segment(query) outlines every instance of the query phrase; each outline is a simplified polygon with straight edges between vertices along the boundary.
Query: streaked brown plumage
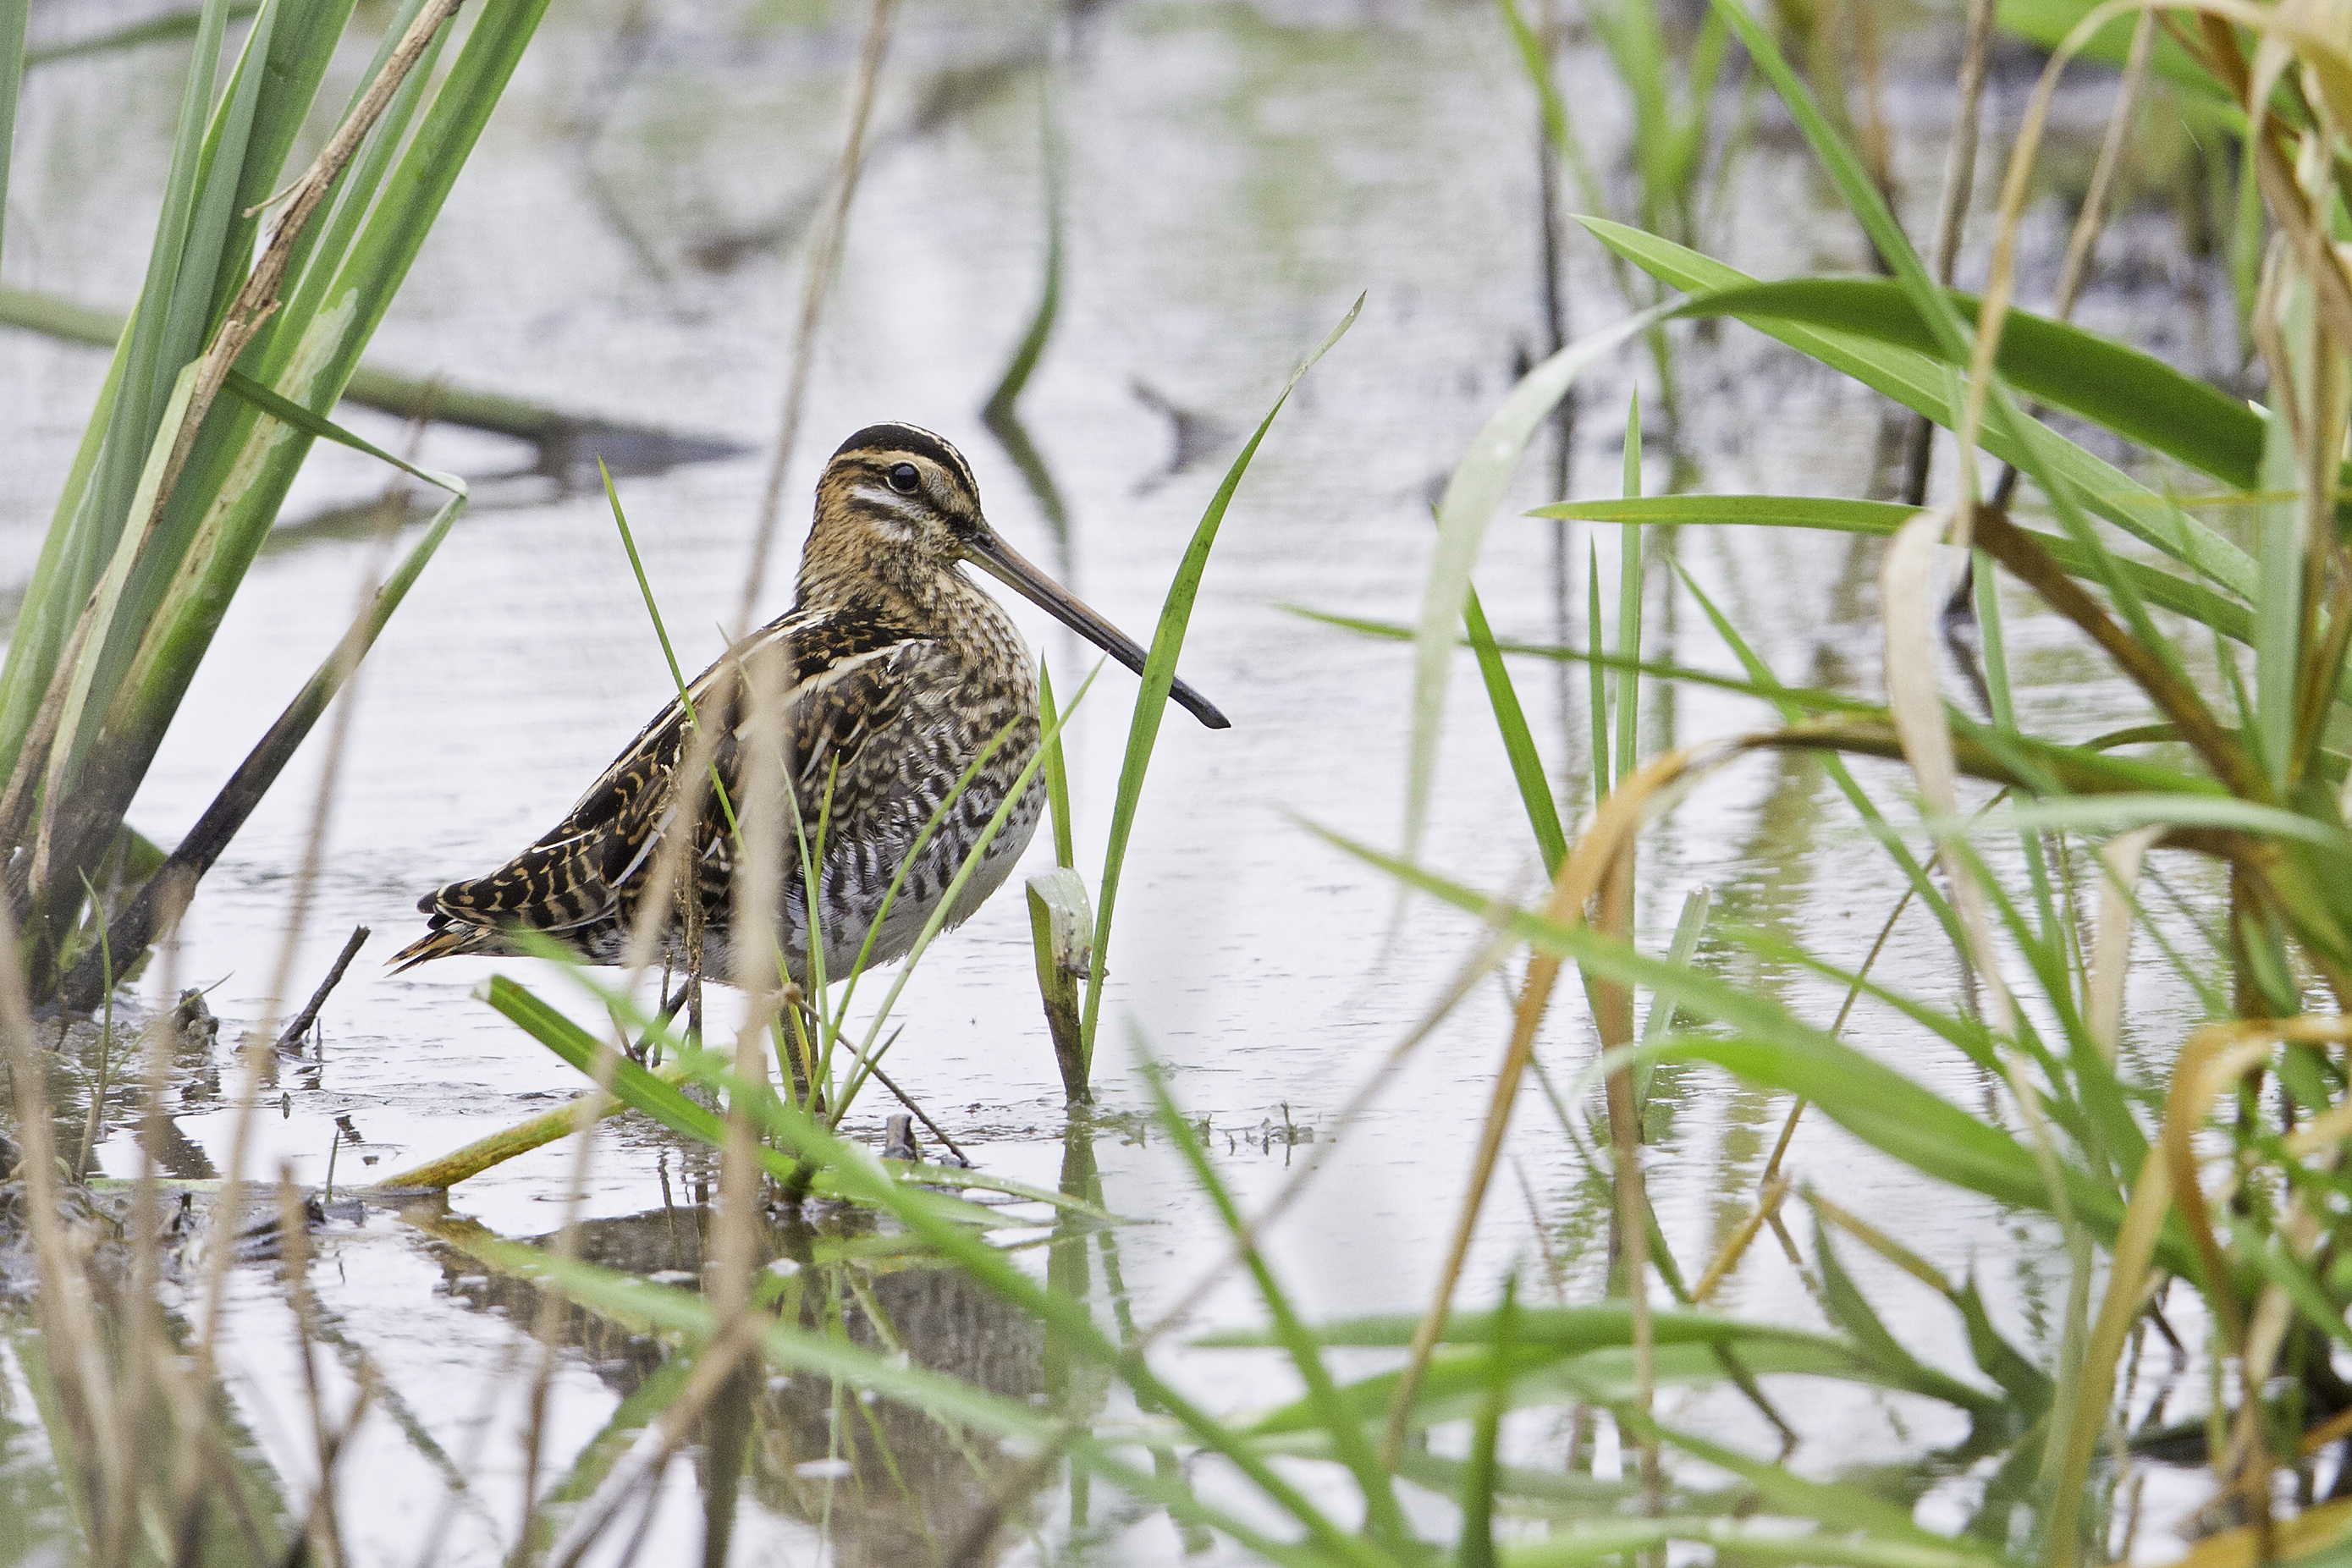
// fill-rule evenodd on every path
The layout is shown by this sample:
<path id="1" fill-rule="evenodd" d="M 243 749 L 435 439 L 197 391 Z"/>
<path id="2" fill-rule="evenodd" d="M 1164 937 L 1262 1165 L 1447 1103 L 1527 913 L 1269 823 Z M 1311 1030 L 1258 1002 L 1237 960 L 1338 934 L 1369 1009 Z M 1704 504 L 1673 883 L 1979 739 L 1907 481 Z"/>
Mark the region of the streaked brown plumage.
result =
<path id="1" fill-rule="evenodd" d="M 821 478 L 793 609 L 730 651 L 688 686 L 696 714 L 719 730 L 716 768 L 735 800 L 753 727 L 742 672 L 776 661 L 782 695 L 786 775 L 812 838 L 830 784 L 832 796 L 817 886 L 826 974 L 838 977 L 854 963 L 888 885 L 921 831 L 973 758 L 1000 731 L 1006 734 L 916 858 L 885 918 L 869 961 L 903 956 L 1040 742 L 1036 671 L 1013 622 L 960 568 L 969 561 L 1014 588 L 1135 670 L 1143 652 L 996 539 L 982 514 L 970 466 L 947 441 L 912 426 L 886 423 L 856 432 L 834 455 Z M 674 698 L 551 831 L 497 872 L 442 887 L 419 902 L 430 929 L 391 960 L 401 969 L 443 956 L 516 954 L 515 927 L 542 931 L 596 964 L 621 960 L 664 833 L 671 830 L 691 738 L 688 709 Z M 708 977 L 730 979 L 733 839 L 717 792 L 703 787 L 694 832 Z M 1042 781 L 1032 780 L 947 917 L 950 926 L 965 919 L 1003 883 L 1032 836 L 1042 810 Z M 805 984 L 809 925 L 805 881 L 795 862 L 783 879 L 782 934 L 790 973 Z M 1225 727 L 1223 716 L 1180 681 L 1171 695 L 1212 727 Z M 682 925 L 675 907 L 667 913 L 664 949 L 681 956 Z"/>

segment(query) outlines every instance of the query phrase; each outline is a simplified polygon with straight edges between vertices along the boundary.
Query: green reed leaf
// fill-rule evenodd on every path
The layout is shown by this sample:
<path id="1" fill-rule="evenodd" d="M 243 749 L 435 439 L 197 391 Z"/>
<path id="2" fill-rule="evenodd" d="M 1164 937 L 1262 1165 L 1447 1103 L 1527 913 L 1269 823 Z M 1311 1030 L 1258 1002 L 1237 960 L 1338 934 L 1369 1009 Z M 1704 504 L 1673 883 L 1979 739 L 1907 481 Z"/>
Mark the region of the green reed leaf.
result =
<path id="1" fill-rule="evenodd" d="M 2023 468 L 2045 468 L 2053 482 L 2066 485 L 2087 509 L 2250 601 L 2255 597 L 2256 572 L 2252 557 L 2209 528 L 2179 514 L 2160 495 L 2042 424 L 2021 417 L 2020 423 L 2033 437 L 2032 451 L 2006 422 L 1990 422 L 1979 437 L 1986 452 Z M 1933 358 L 1846 333 L 1766 319 L 1758 329 L 1948 428 L 1951 416 L 1948 366 Z M 1577 220 L 1604 244 L 1673 287 L 1699 295 L 1758 281 L 1726 265 L 1637 230 L 1589 217 Z"/>
<path id="2" fill-rule="evenodd" d="M 1465 600 L 1465 639 L 1475 653 L 1516 784 L 1548 876 L 1556 875 L 1567 853 L 1566 838 L 1549 779 L 1512 680 L 1474 587 Z M 1412 634 L 1411 628 L 1396 627 L 1394 631 L 1408 641 Z"/>
<path id="3" fill-rule="evenodd" d="M 1337 326 L 1297 363 L 1275 402 L 1228 470 L 1203 515 L 1171 581 L 1146 660 L 1117 789 L 1101 877 L 1091 967 L 1081 1028 L 1081 1054 L 1090 1071 L 1101 1007 L 1110 932 L 1126 852 L 1189 621 L 1211 551 L 1233 498 L 1266 434 L 1299 382 L 1356 321 L 1364 303 L 1360 295 Z"/>
<path id="4" fill-rule="evenodd" d="M 1533 509 L 1529 516 L 1607 522 L 1635 520 L 1656 524 L 1711 524 L 1816 529 L 1888 538 L 1915 512 L 1899 504 L 1808 497 L 1700 495 L 1666 497 L 1627 501 L 1600 499 L 1562 503 Z M 2188 617 L 2234 640 L 2252 644 L 2255 616 L 2244 603 L 2195 580 L 2140 561 L 2118 562 L 2146 602 Z M 2092 562 L 2074 539 L 2030 528 L 2024 532 L 2072 576 L 2093 577 Z"/>
<path id="5" fill-rule="evenodd" d="M 1318 1411 L 1321 1425 L 1365 1497 L 1370 1533 L 1390 1552 L 1409 1553 L 1415 1539 L 1361 1420 L 1344 1407 L 1315 1336 L 1298 1314 L 1259 1248 L 1248 1244 L 1243 1257 L 1273 1323 L 1276 1341 L 1283 1347 L 1307 1389 L 1307 1402 Z M 1240 1243 L 1248 1228 L 1237 1204 L 1190 1123 L 1180 1111 L 1156 1062 L 1142 1057 L 1157 1120 L 1192 1173 L 1195 1183 L 1211 1200 L 1228 1235 Z M 1136 1042 L 1140 1056 L 1144 1049 L 1139 1033 Z"/>
<path id="6" fill-rule="evenodd" d="M 2004 316 L 1995 367 L 2020 392 L 2078 415 L 2239 490 L 2260 486 L 2265 418 L 2245 403 L 2141 350 L 2071 324 L 2012 308 Z M 1730 287 L 1684 302 L 1675 313 L 1691 317 L 1730 316 L 1755 325 L 1769 320 L 1844 333 L 1916 352 L 1965 369 L 1966 361 L 1949 357 L 1903 287 L 1888 278 L 1810 277 Z M 1943 296 L 1957 317 L 1974 326 L 1981 305 L 1975 296 L 1945 289 Z"/>
<path id="7" fill-rule="evenodd" d="M 1659 310 L 1635 315 L 1572 342 L 1528 371 L 1488 419 L 1450 476 L 1439 503 L 1439 542 L 1426 578 L 1417 625 L 1403 846 L 1407 858 L 1415 857 L 1434 788 L 1449 657 L 1469 591 L 1471 573 L 1484 538 L 1531 438 L 1584 371 L 1661 319 Z"/>

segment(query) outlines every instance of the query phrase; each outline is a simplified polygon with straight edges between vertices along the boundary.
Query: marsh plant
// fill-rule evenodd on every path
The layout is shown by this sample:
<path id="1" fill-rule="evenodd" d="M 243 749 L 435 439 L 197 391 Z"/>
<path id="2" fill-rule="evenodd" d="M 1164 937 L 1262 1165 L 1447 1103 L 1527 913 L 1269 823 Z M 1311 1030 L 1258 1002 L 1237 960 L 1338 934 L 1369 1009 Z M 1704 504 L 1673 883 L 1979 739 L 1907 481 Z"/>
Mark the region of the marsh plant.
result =
<path id="1" fill-rule="evenodd" d="M 885 1065 L 896 988 L 863 1025 L 850 1019 L 864 968 L 791 985 L 772 927 L 782 880 L 808 868 L 831 824 L 788 813 L 782 791 L 748 789 L 739 804 L 753 950 L 775 956 L 731 1040 L 683 997 L 571 971 L 613 1027 L 600 1033 L 502 975 L 489 1004 L 577 1070 L 572 1105 L 385 1186 L 444 1190 L 534 1142 L 581 1134 L 563 1219 L 525 1243 L 429 1209 L 414 1218 L 537 1330 L 524 1389 L 525 1511 L 507 1536 L 515 1561 L 574 1563 L 641 1536 L 681 1453 L 701 1458 L 705 1561 L 724 1561 L 739 1498 L 847 1472 L 952 1477 L 928 1492 L 938 1511 L 890 1551 L 982 1563 L 1024 1540 L 1041 1560 L 1095 1552 L 1151 1510 L 1187 1548 L 1296 1565 L 1714 1561 L 1990 1568 L 2126 1556 L 2146 1467 L 2205 1471 L 2198 1563 L 2334 1559 L 2352 1531 L 2352 831 L 2347 831 L 2344 675 L 2352 604 L 2340 487 L 2352 415 L 2352 18 L 2338 5 L 2071 7 L 2014 134 L 1980 298 L 1939 283 L 1890 209 L 1869 161 L 1740 0 L 1720 0 L 1669 75 L 1656 13 L 1630 3 L 1595 19 L 1664 141 L 1643 152 L 1638 226 L 1588 214 L 1582 227 L 1643 288 L 1639 309 L 1534 367 L 1451 472 L 1418 620 L 1319 618 L 1413 650 L 1403 828 L 1393 851 L 1322 834 L 1485 930 L 1445 993 L 1393 1043 L 1339 1115 L 1344 1129 L 1467 996 L 1499 975 L 1513 998 L 1470 1178 L 1425 1311 L 1309 1322 L 1276 1239 L 1329 1138 L 1301 1156 L 1271 1199 L 1245 1213 L 1144 1036 L 1145 1132 L 1178 1152 L 1226 1242 L 1171 1305 L 1139 1322 L 1119 1284 L 1116 1222 L 1076 1111 L 1058 1191 L 937 1161 L 884 1160 L 842 1120 Z M 140 297 L 0 675 L 0 805 L 18 937 L 0 946 L 18 1214 L 37 1261 L 37 1325 L 10 1329 L 54 1458 L 11 1520 L 63 1520 L 77 1553 L 101 1563 L 341 1558 L 337 1457 L 354 1425 L 391 1394 L 362 1355 L 320 1372 L 329 1335 L 305 1285 L 312 1210 L 333 1195 L 278 1182 L 271 1205 L 236 1164 L 184 1254 L 173 1227 L 196 1223 L 150 1172 L 125 1191 L 63 1183 L 43 1035 L 30 1008 L 126 964 L 205 867 L 144 849 L 121 825 L 144 761 L 539 8 L 488 5 L 435 86 L 452 5 L 409 0 L 385 31 L 367 85 L 306 175 L 269 204 L 349 5 L 264 5 L 217 94 L 209 89 L 230 6 L 206 5 L 148 290 Z M 1629 410 L 1622 496 L 1541 509 L 1616 528 L 1614 637 L 1590 553 L 1586 638 L 1574 647 L 1498 642 L 1471 586 L 1527 444 L 1580 377 L 1695 318 L 1766 334 L 1951 433 L 1950 499 L 1643 494 L 1638 402 Z M 2248 403 L 2015 298 L 2020 227 L 2057 85 L 2077 55 L 2126 28 L 2240 141 L 2263 394 Z M 1696 779 L 1760 750 L 1819 758 L 1963 976 L 1947 993 L 1887 985 L 1787 940 L 1685 906 L 1671 942 L 1636 941 L 1639 846 Z M 1648 1108 L 1725 1075 L 1829 1121 L 1896 1166 L 1981 1197 L 2050 1235 L 2064 1277 L 2053 1350 L 2020 1343 L 1972 1278 L 1955 1278 L 1824 1194 L 1795 1190 L 1774 1155 L 1748 1218 L 1714 1257 L 1677 1258 L 1643 1181 Z M 1100 873 L 1076 868 L 1059 736 L 1086 681 L 1066 681 L 1024 779 L 1053 797 L 1057 867 L 1032 885 L 1042 996 L 1074 1104 L 1094 1073 L 1122 856 L 1145 794 L 1156 727 L 1219 526 L 1281 405 L 1233 464 L 1172 578 L 1131 721 Z M 1782 681 L 1682 568 L 1667 528 L 1782 528 L 1876 538 L 1887 691 L 1878 699 Z M 1780 99 L 1884 272 L 1759 282 L 1705 255 L 1690 204 L 1718 84 L 1743 57 Z M 1574 1142 L 1605 1193 L 1606 1277 L 1582 1300 L 1496 1281 L 1487 1306 L 1460 1308 L 1470 1240 L 1515 1139 Z M 1547 889 L 1538 900 L 1476 886 L 1424 856 L 1449 668 L 1466 643 L 1482 678 Z M 1967 1436 L 1932 1463 L 1825 1478 L 1677 1417 L 1701 1394 L 1746 1405 L 1793 1446 L 1823 1379 L 1956 1413 Z M 225 1280 L 272 1263 L 299 1324 L 316 1473 L 292 1480 L 253 1462 L 214 1352 Z M 661 1124 L 694 1161 L 710 1228 L 682 1282 L 580 1219 L 593 1124 L 624 1107 Z M 2127 680 L 2147 711 L 2126 727 L 2080 735 L 2021 723 L 2001 592 L 2031 594 Z M 1167 1374 L 1190 1313 L 1232 1275 L 1247 1276 L 1265 1322 L 1205 1346 L 1278 1353 L 1295 1396 L 1245 1414 L 1208 1409 Z M 610 1425 L 562 1475 L 542 1467 L 545 1398 L 564 1346 L 660 1347 Z M 1514 680 L 1530 660 L 1586 665 L 1590 743 L 1582 799 L 1559 799 Z M 902 1269 L 952 1281 L 1017 1353 L 1013 1375 L 929 1356 L 898 1325 L 908 1316 Z M 1643 692 L 1701 682 L 1758 699 L 1763 729 L 1644 753 Z M 1822 1320 L 1806 1327 L 1716 1312 L 1709 1301 L 1769 1231 L 1801 1261 Z M 1982 1092 L 1970 1104 L 1843 1038 L 1858 1004 L 1949 1051 Z M 2135 974 L 2161 965 L 2204 1015 L 2155 1051 L 2120 1047 Z M 1580 1081 L 1556 1083 L 1537 1056 L 1562 979 L 1580 979 L 1600 1049 Z M 1739 664 L 1723 674 L 1653 659 L 1642 629 L 1660 601 L 1705 618 Z M 1964 1363 L 1872 1298 L 1849 1260 L 1866 1251 L 1929 1291 Z M 1723 954 L 1820 977 L 1845 1004 L 1832 1019 L 1730 977 Z M 1950 562 L 1964 561 L 1980 684 L 1940 681 Z M 281 762 L 373 632 L 359 630 L 282 722 Z M 153 1101 L 183 1024 L 159 1020 L 122 1071 Z M 1047 1207 L 1042 1271 L 1002 1236 L 1003 1197 Z M 1957 1528 L 1929 1529 L 1916 1505 L 1938 1479 L 1976 1478 Z M 1572 1466 L 1530 1463 L 1524 1416 L 1559 1416 Z M 2176 1355 L 2199 1375 L 2185 1415 L 2138 1375 Z M 2158 920 L 2156 891 L 2210 885 L 2212 906 Z M 1551 1124 L 1513 1127 L 1530 1075 L 1558 1112 Z M 1517 13 L 1500 25 L 1547 84 L 1549 61 Z M 1543 97 L 1555 142 L 1571 144 L 1558 95 Z"/>

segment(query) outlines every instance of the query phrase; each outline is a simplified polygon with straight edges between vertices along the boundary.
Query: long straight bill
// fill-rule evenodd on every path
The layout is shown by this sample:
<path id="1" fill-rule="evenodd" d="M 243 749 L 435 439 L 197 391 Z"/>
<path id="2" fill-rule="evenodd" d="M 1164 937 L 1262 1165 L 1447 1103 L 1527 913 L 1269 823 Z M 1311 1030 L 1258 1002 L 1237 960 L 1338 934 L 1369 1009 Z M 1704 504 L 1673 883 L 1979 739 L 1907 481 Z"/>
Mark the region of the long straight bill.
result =
<path id="1" fill-rule="evenodd" d="M 972 562 L 1052 615 L 1139 676 L 1148 659 L 1145 651 L 1097 613 L 1057 584 L 989 530 L 967 544 Z M 1230 728 L 1230 722 L 1215 706 L 1178 677 L 1173 682 L 1169 695 L 1208 728 Z"/>

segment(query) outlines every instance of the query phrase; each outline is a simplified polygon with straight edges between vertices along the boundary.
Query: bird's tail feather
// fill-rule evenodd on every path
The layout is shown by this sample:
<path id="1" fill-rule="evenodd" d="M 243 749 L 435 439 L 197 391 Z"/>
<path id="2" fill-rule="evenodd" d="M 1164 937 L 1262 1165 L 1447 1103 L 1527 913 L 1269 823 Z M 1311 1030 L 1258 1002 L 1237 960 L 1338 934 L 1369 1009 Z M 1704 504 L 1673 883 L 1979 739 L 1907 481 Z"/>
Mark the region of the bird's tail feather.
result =
<path id="1" fill-rule="evenodd" d="M 436 958 L 469 954 L 493 954 L 504 950 L 499 932 L 455 921 L 437 925 L 425 935 L 394 955 L 386 963 L 394 975 Z"/>

